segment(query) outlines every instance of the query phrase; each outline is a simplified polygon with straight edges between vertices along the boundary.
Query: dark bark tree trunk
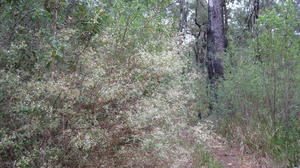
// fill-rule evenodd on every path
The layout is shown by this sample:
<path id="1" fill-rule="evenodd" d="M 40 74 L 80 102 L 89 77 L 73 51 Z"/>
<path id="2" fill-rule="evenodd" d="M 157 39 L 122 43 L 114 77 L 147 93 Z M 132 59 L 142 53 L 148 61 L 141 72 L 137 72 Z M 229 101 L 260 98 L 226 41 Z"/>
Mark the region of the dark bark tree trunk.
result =
<path id="1" fill-rule="evenodd" d="M 180 3 L 180 20 L 179 27 L 179 31 L 185 33 L 184 31 L 186 31 L 187 25 L 188 14 L 189 10 L 188 12 L 187 2 L 184 0 L 180 0 L 179 5 Z"/>
<path id="2" fill-rule="evenodd" d="M 251 8 L 251 12 L 247 18 L 246 23 L 247 21 L 247 25 L 248 31 L 249 31 L 253 34 L 252 37 L 252 38 L 256 40 L 256 48 L 255 46 L 256 59 L 261 62 L 262 60 L 260 53 L 260 46 L 259 41 L 257 37 L 258 37 L 258 31 L 255 27 L 256 22 L 259 16 L 260 8 L 260 0 L 254 0 L 252 5 Z"/>
<path id="3" fill-rule="evenodd" d="M 193 49 L 195 56 L 195 60 L 196 64 L 200 71 L 205 69 L 205 63 L 206 57 L 205 59 L 207 48 L 207 15 L 207 6 L 203 0 L 196 0 L 195 14 L 194 23 L 196 27 L 196 31 L 193 35 L 195 39 L 195 43 L 193 47 Z"/>
<path id="4" fill-rule="evenodd" d="M 251 31 L 255 31 L 253 30 L 254 28 L 254 24 L 255 24 L 257 19 L 258 19 L 260 8 L 260 4 L 259 0 L 254 0 L 253 3 L 253 9 L 252 9 L 250 14 L 248 18 L 247 19 L 247 26 L 250 32 Z"/>
<path id="5" fill-rule="evenodd" d="M 228 39 L 227 37 L 229 36 L 227 36 L 229 28 L 228 20 L 229 18 L 229 11 L 227 7 L 227 2 L 229 1 L 224 0 L 223 8 L 224 16 L 224 28 L 225 44 L 225 49 L 227 48 L 228 44 Z"/>
<path id="6" fill-rule="evenodd" d="M 224 24 L 224 13 L 223 9 L 224 5 L 224 0 L 208 0 L 208 23 L 207 46 L 207 56 L 206 65 L 208 73 L 209 86 L 209 90 L 210 94 L 208 95 L 213 99 L 211 99 L 209 108 L 213 111 L 213 104 L 217 102 L 217 87 L 219 80 L 223 78 L 224 74 L 223 61 L 222 57 L 224 53 L 225 49 L 225 45 Z"/>

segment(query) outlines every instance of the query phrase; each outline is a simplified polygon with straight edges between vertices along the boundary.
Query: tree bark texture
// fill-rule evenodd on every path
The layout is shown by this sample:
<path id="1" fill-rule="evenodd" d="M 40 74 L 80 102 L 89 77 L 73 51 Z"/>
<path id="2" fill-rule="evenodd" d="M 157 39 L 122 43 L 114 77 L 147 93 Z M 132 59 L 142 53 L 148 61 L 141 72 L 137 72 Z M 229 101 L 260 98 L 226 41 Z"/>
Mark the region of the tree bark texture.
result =
<path id="1" fill-rule="evenodd" d="M 222 57 L 224 53 L 225 49 L 225 45 L 224 22 L 224 13 L 223 8 L 225 4 L 224 5 L 224 0 L 208 0 L 208 22 L 207 45 L 207 57 L 206 64 L 208 75 L 209 84 L 208 87 L 208 96 L 209 96 L 211 100 L 209 102 L 209 108 L 211 111 L 214 110 L 214 105 L 218 103 L 217 92 L 218 84 L 221 78 L 225 77 L 224 76 L 223 60 Z"/>
<path id="2" fill-rule="evenodd" d="M 188 18 L 188 11 L 189 13 L 187 5 L 188 3 L 184 0 L 180 0 L 180 20 L 179 27 L 179 31 L 182 32 L 186 31 L 188 19 L 187 16 Z"/>
<path id="3" fill-rule="evenodd" d="M 247 26 L 250 31 L 254 31 L 253 28 L 255 27 L 253 27 L 256 22 L 257 18 L 258 20 L 260 8 L 260 4 L 259 0 L 254 0 L 253 3 L 253 9 L 252 9 L 250 14 L 247 20 Z"/>
<path id="4" fill-rule="evenodd" d="M 204 70 L 206 67 L 205 63 L 207 50 L 207 30 L 208 24 L 207 19 L 207 4 L 201 0 L 196 0 L 195 14 L 194 23 L 197 29 L 196 28 L 196 33 L 192 34 L 195 38 L 195 44 L 193 47 L 194 52 L 195 56 L 195 60 L 196 64 L 199 69 L 200 70 Z M 204 18 L 202 17 L 203 15 L 204 17 Z"/>
<path id="5" fill-rule="evenodd" d="M 208 73 L 208 77 L 210 81 L 210 82 L 215 83 L 221 76 L 222 78 L 224 74 L 223 65 L 223 61 L 221 57 L 223 55 L 225 48 L 224 22 L 224 17 L 223 9 L 224 1 L 222 0 L 209 0 L 208 3 L 208 24 L 207 45 L 207 60 L 206 64 Z"/>

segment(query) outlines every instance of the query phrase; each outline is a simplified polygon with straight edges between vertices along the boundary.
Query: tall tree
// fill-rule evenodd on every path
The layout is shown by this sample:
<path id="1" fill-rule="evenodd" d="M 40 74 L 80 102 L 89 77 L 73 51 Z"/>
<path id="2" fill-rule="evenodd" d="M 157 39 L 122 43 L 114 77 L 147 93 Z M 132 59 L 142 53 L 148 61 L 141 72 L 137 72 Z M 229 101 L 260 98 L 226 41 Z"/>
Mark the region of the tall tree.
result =
<path id="1" fill-rule="evenodd" d="M 225 49 L 225 45 L 224 24 L 224 13 L 223 9 L 224 5 L 224 0 L 208 0 L 208 23 L 207 46 L 207 56 L 206 65 L 208 73 L 209 84 L 210 88 L 210 92 L 212 97 L 212 101 L 217 101 L 217 94 L 216 92 L 218 81 L 223 77 L 224 73 L 223 62 L 222 58 L 221 58 L 224 53 Z M 213 107 L 213 103 L 215 102 L 210 102 L 210 108 L 212 111 Z"/>
<path id="2" fill-rule="evenodd" d="M 248 18 L 247 19 L 247 26 L 250 32 L 252 32 L 254 36 L 253 37 L 256 41 L 255 54 L 256 52 L 256 58 L 258 61 L 262 61 L 262 59 L 260 53 L 260 46 L 258 38 L 259 33 L 257 29 L 254 25 L 255 25 L 257 20 L 259 16 L 260 6 L 260 1 L 258 0 L 254 0 L 253 2 L 253 6 L 251 10 L 251 12 Z"/>
<path id="3" fill-rule="evenodd" d="M 188 11 L 189 13 L 188 6 L 188 2 L 185 0 L 181 0 L 179 1 L 180 9 L 180 16 L 179 31 L 185 33 L 184 31 L 186 31 L 188 20 Z"/>
<path id="4" fill-rule="evenodd" d="M 208 24 L 207 19 L 208 21 L 207 14 L 207 5 L 206 1 L 200 0 L 196 0 L 195 14 L 194 21 L 195 26 L 193 35 L 195 39 L 195 44 L 193 47 L 194 52 L 195 56 L 195 60 L 198 67 L 200 67 L 200 69 L 205 68 L 204 61 L 205 63 L 205 58 L 207 47 L 207 26 Z"/>

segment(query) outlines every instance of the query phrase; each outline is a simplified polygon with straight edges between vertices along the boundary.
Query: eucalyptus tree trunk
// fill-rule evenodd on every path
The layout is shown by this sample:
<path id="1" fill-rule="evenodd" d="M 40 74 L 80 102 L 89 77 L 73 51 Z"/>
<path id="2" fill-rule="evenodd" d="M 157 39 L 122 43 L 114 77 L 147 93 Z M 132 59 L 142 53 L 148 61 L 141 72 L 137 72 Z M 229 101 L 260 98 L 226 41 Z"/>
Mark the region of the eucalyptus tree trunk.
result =
<path id="1" fill-rule="evenodd" d="M 180 16 L 179 31 L 185 33 L 184 31 L 186 31 L 188 19 L 188 11 L 189 13 L 188 8 L 188 2 L 185 0 L 181 0 L 179 1 L 180 9 Z"/>
<path id="2" fill-rule="evenodd" d="M 209 92 L 210 92 L 209 96 L 212 98 L 210 102 L 210 107 L 209 107 L 212 111 L 214 103 L 217 103 L 217 86 L 219 82 L 220 79 L 223 78 L 224 73 L 223 62 L 222 56 L 224 55 L 225 47 L 224 23 L 224 14 L 223 10 L 224 4 L 224 0 L 208 0 L 208 23 L 207 46 L 207 56 L 206 65 L 208 73 L 209 87 Z"/>
<path id="3" fill-rule="evenodd" d="M 207 18 L 207 6 L 206 2 L 203 2 L 203 0 L 196 0 L 195 14 L 194 23 L 197 29 L 196 28 L 196 33 L 193 34 L 193 35 L 195 39 L 195 44 L 193 48 L 195 56 L 195 60 L 196 64 L 200 71 L 205 69 L 205 58 L 207 50 L 207 23 L 208 25 Z"/>
<path id="4" fill-rule="evenodd" d="M 254 0 L 253 3 L 253 7 L 252 7 L 250 15 L 247 19 L 247 26 L 250 31 L 254 31 L 253 29 L 257 19 L 258 19 L 260 10 L 260 1 L 258 0 Z"/>
<path id="5" fill-rule="evenodd" d="M 260 52 L 260 46 L 258 38 L 259 33 L 257 29 L 254 25 L 255 25 L 257 20 L 259 16 L 260 8 L 260 0 L 254 0 L 253 2 L 253 6 L 251 10 L 251 12 L 248 18 L 247 19 L 247 25 L 248 29 L 253 35 L 253 37 L 251 38 L 255 39 L 256 43 L 255 51 L 256 57 L 257 60 L 261 62 L 262 60 Z"/>

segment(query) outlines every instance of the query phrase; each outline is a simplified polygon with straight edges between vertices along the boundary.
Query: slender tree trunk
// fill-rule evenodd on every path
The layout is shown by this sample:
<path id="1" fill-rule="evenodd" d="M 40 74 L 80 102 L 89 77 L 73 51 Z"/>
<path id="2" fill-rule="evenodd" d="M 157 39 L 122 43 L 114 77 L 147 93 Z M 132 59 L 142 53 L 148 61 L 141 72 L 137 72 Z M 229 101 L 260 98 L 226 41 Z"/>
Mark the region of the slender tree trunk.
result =
<path id="1" fill-rule="evenodd" d="M 49 5 L 53 5 L 52 8 L 52 12 L 51 10 L 52 16 L 52 33 L 55 38 L 57 34 L 57 26 L 58 14 L 58 10 L 59 2 L 60 1 L 56 0 L 55 1 L 54 0 L 52 4 Z"/>
<path id="2" fill-rule="evenodd" d="M 225 50 L 225 46 L 224 23 L 224 11 L 223 13 L 224 0 L 208 0 L 208 23 L 207 46 L 207 56 L 206 65 L 208 73 L 209 86 L 209 90 L 210 94 L 209 95 L 212 99 L 210 100 L 210 104 L 209 108 L 213 111 L 213 105 L 218 102 L 217 101 L 217 86 L 220 79 L 223 78 L 224 73 L 223 62 L 222 56 L 223 56 Z"/>
<path id="3" fill-rule="evenodd" d="M 260 46 L 259 41 L 257 37 L 258 37 L 258 33 L 259 33 L 257 29 L 254 25 L 255 25 L 257 20 L 259 16 L 260 8 L 260 0 L 254 0 L 252 5 L 251 8 L 251 12 L 249 16 L 246 21 L 248 30 L 253 34 L 252 36 L 253 40 L 254 38 L 256 43 L 255 49 L 256 59 L 261 62 L 262 60 L 260 53 Z"/>
<path id="4" fill-rule="evenodd" d="M 180 20 L 179 27 L 179 31 L 185 33 L 184 30 L 185 32 L 187 27 L 188 11 L 189 13 L 187 5 L 188 3 L 184 0 L 180 0 Z"/>
<path id="5" fill-rule="evenodd" d="M 252 25 L 251 30 L 255 33 L 256 45 L 255 49 L 256 55 L 256 57 L 258 61 L 262 61 L 261 55 L 260 52 L 260 46 L 258 38 L 258 33 L 259 33 L 256 27 L 255 29 L 253 26 L 256 22 L 257 18 L 258 20 L 260 8 L 260 4 L 259 0 L 254 0 L 254 4 L 253 15 L 254 15 L 252 19 Z"/>
<path id="6" fill-rule="evenodd" d="M 228 20 L 229 18 L 229 11 L 227 7 L 226 0 L 224 0 L 223 6 L 224 20 L 223 18 L 224 22 L 224 28 L 225 44 L 225 48 L 227 48 L 228 44 L 228 39 L 227 37 L 229 36 L 227 36 L 229 28 Z"/>

